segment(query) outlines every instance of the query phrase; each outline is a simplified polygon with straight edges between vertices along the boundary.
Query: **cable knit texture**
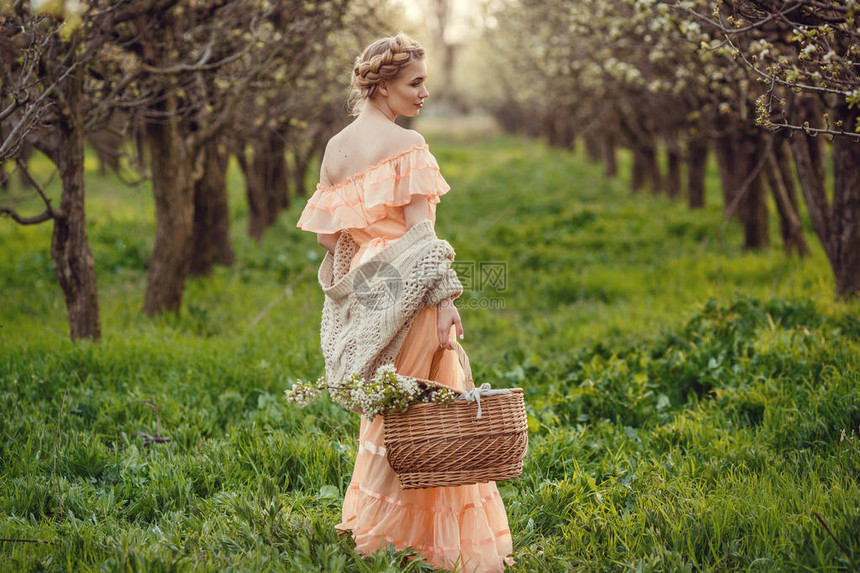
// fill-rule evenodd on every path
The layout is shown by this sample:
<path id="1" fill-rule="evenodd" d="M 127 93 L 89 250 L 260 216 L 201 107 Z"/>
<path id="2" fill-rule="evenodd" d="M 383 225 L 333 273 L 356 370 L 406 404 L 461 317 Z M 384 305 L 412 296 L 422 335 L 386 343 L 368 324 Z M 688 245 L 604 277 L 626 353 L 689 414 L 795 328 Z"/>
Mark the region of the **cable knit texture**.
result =
<path id="1" fill-rule="evenodd" d="M 333 254 L 327 253 L 319 269 L 318 278 L 325 295 L 321 324 L 321 342 L 328 380 L 336 382 L 355 374 L 368 379 L 382 364 L 393 364 L 411 324 L 420 309 L 438 305 L 442 300 L 462 295 L 462 286 L 451 265 L 456 253 L 449 243 L 436 237 L 431 221 L 426 220 L 414 226 L 399 239 L 362 264 L 350 270 L 350 264 L 357 250 L 357 245 L 348 232 L 341 233 Z"/>

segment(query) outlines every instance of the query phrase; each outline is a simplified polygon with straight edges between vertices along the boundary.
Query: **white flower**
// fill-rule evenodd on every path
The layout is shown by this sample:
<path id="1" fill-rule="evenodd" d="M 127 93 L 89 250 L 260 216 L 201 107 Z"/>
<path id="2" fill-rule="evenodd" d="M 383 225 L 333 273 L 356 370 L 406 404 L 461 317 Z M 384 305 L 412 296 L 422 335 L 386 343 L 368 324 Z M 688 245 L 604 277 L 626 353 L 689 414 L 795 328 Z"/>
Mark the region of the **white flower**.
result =
<path id="1" fill-rule="evenodd" d="M 392 374 L 392 375 L 396 374 L 396 370 L 393 364 L 389 363 L 388 364 L 384 364 L 378 367 L 377 372 L 376 370 L 376 375 L 385 374 Z"/>
<path id="2" fill-rule="evenodd" d="M 397 373 L 393 364 L 386 364 L 379 367 L 369 381 L 355 374 L 337 384 L 331 384 L 324 376 L 319 378 L 314 387 L 298 380 L 290 390 L 285 391 L 285 397 L 289 402 L 304 405 L 318 398 L 321 391 L 327 389 L 332 399 L 349 409 L 363 412 L 366 417 L 370 419 L 381 413 L 390 410 L 403 412 L 412 404 L 424 402 L 451 403 L 457 394 L 447 389 L 429 388 L 422 385 L 419 380 Z"/>

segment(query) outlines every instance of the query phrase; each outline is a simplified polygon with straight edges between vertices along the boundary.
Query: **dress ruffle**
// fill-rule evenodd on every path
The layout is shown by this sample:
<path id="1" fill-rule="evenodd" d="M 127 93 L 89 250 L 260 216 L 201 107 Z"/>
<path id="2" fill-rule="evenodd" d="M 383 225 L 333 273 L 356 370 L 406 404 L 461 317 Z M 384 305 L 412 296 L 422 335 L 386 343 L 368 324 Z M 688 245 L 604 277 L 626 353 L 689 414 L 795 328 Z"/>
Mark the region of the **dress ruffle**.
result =
<path id="1" fill-rule="evenodd" d="M 308 200 L 297 224 L 300 229 L 320 233 L 333 233 L 343 229 L 359 229 L 367 227 L 387 216 L 389 207 L 401 207 L 411 202 L 413 195 L 426 195 L 432 208 L 441 201 L 438 197 L 450 191 L 450 187 L 442 176 L 437 162 L 426 145 L 417 146 L 379 162 L 342 182 L 332 186 L 317 185 L 315 192 Z"/>
<path id="2" fill-rule="evenodd" d="M 428 562 L 438 568 L 482 573 L 503 571 L 512 543 L 503 503 L 494 483 L 436 489 L 431 491 L 402 490 L 384 455 L 384 448 L 362 441 L 356 461 L 355 474 L 362 477 L 352 482 L 344 498 L 343 521 L 337 529 L 352 531 L 357 551 L 366 555 L 393 544 L 396 549 L 412 547 Z M 362 434 L 375 434 L 382 424 L 381 417 L 372 422 L 362 421 L 369 425 Z"/>
<path id="3" fill-rule="evenodd" d="M 336 526 L 339 530 L 352 532 L 358 553 L 367 554 L 392 544 L 397 550 L 412 546 L 420 556 L 436 568 L 472 573 L 501 573 L 511 562 L 512 540 L 504 505 L 494 482 L 454 487 L 403 490 L 385 456 L 384 437 L 384 417 L 378 416 L 371 421 L 362 417 L 359 435 L 359 447 L 351 482 L 345 494 L 341 524 Z M 426 377 L 429 372 L 432 355 L 438 347 L 435 308 L 421 310 L 411 328 L 395 363 L 397 371 L 409 376 Z M 437 377 L 438 382 L 460 390 L 465 389 L 465 374 L 454 352 L 446 352 L 440 362 Z"/>

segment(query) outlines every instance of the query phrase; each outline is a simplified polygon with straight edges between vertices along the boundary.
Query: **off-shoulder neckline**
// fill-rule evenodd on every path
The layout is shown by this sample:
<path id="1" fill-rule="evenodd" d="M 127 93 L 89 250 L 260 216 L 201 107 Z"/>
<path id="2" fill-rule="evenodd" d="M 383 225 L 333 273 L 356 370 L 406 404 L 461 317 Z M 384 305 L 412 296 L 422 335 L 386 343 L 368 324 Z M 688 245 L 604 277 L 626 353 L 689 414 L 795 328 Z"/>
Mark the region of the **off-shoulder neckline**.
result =
<path id="1" fill-rule="evenodd" d="M 368 174 L 387 164 L 391 163 L 405 156 L 420 150 L 425 150 L 429 151 L 429 145 L 425 142 L 423 145 L 415 144 L 410 148 L 388 157 L 381 160 L 357 172 L 338 183 L 329 185 L 317 184 L 317 189 L 330 190 L 342 187 L 364 177 Z"/>

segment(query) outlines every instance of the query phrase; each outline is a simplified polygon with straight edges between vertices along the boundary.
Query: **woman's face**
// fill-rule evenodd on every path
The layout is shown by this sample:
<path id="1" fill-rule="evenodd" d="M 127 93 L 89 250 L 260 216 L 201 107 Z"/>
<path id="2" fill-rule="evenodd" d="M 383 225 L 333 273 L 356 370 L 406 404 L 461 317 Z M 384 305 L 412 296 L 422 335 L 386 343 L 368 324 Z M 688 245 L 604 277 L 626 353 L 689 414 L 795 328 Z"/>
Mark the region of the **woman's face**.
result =
<path id="1" fill-rule="evenodd" d="M 430 94 L 424 84 L 427 77 L 426 62 L 422 59 L 413 62 L 404 67 L 395 79 L 388 81 L 387 88 L 387 105 L 394 114 L 412 117 L 418 116 L 424 101 Z"/>

